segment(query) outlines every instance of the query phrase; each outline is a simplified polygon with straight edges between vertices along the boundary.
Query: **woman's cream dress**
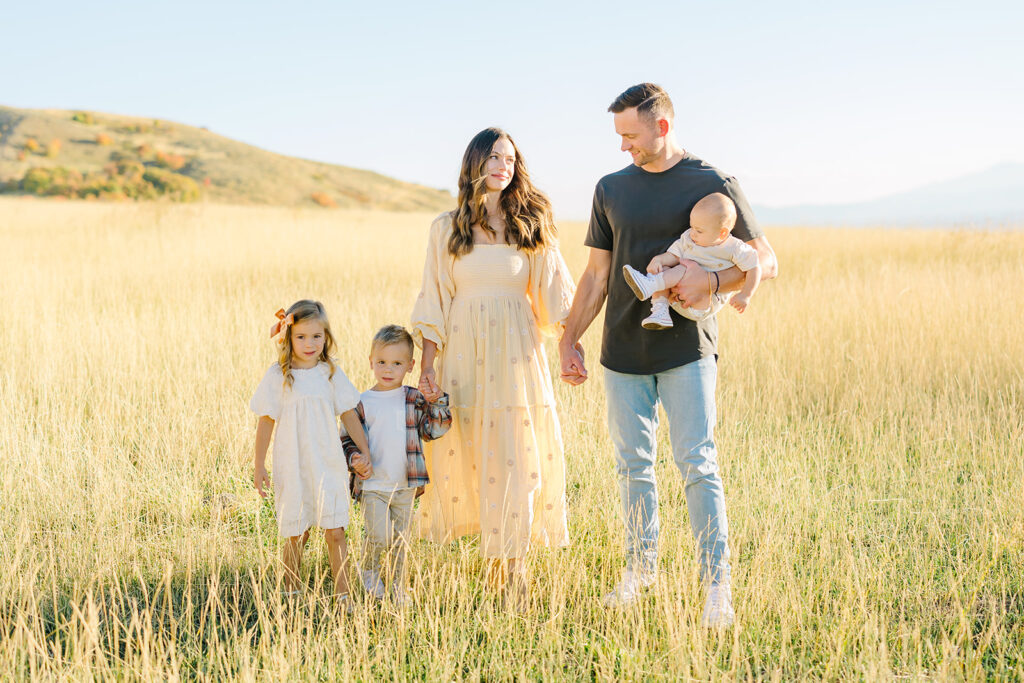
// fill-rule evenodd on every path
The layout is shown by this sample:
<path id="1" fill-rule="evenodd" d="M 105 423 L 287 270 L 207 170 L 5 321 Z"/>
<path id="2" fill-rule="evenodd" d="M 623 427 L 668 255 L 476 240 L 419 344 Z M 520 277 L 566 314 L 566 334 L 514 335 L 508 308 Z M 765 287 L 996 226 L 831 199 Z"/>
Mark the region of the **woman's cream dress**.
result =
<path id="1" fill-rule="evenodd" d="M 453 418 L 451 430 L 442 438 L 424 445 L 430 480 L 417 513 L 421 537 L 445 543 L 465 534 L 481 533 L 481 551 L 486 558 L 524 557 L 533 543 L 548 546 L 567 545 L 564 454 L 551 381 L 541 335 L 559 335 L 572 303 L 573 281 L 556 245 L 528 253 L 509 245 L 475 245 L 470 253 L 456 260 L 446 249 L 452 226 L 450 213 L 441 215 L 431 227 L 422 287 L 412 317 L 412 333 L 419 346 L 425 338 L 438 344 L 438 383 L 450 396 Z"/>

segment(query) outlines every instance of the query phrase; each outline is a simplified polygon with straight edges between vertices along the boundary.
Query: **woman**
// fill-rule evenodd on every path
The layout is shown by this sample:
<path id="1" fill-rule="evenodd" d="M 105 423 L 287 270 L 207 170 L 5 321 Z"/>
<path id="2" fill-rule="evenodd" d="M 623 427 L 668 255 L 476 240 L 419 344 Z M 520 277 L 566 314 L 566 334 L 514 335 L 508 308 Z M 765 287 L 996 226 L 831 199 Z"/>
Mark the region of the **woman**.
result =
<path id="1" fill-rule="evenodd" d="M 541 334 L 559 336 L 573 300 L 573 282 L 558 249 L 549 199 L 532 185 L 524 162 L 509 134 L 491 127 L 473 137 L 462 159 L 457 208 L 437 218 L 431 228 L 422 287 L 412 316 L 412 334 L 422 350 L 420 390 L 428 395 L 441 390 L 449 392 L 453 421 L 449 433 L 425 448 L 430 479 L 418 512 L 421 537 L 445 543 L 465 534 L 481 533 L 481 553 L 490 560 L 489 578 L 519 607 L 526 605 L 525 557 L 533 544 L 560 547 L 568 544 L 563 446 Z"/>

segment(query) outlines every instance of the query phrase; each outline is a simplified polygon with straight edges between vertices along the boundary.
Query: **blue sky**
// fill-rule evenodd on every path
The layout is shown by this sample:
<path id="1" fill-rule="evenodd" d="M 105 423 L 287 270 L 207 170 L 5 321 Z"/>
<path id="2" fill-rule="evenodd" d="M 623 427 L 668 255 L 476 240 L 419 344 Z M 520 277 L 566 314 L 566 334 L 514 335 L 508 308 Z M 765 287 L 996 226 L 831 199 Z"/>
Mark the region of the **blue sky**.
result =
<path id="1" fill-rule="evenodd" d="M 203 3 L 188 1 L 172 3 L 62 2 L 5 4 L 0 45 L 0 104 L 36 108 L 77 108 L 155 117 L 196 125 L 273 151 L 369 169 L 435 187 L 454 188 L 462 152 L 471 135 L 490 124 L 507 128 L 516 140 L 539 186 L 551 195 L 559 218 L 586 218 L 595 180 L 629 163 L 619 148 L 606 107 L 622 89 L 644 80 L 661 83 L 674 99 L 680 144 L 739 179 L 752 203 L 767 205 L 860 201 L 981 170 L 1002 161 L 1024 162 L 1024 54 L 1018 37 L 1024 14 L 1021 3 L 861 2 L 832 7 L 822 2 L 726 3 L 661 1 L 560 3 L 406 2 Z"/>

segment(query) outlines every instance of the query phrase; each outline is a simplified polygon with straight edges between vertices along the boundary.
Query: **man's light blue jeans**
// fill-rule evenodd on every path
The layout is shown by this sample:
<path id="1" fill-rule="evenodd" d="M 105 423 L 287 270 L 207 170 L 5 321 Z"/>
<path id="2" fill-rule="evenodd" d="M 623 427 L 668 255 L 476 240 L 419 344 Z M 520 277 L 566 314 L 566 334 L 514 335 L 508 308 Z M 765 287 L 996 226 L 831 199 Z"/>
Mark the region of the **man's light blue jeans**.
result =
<path id="1" fill-rule="evenodd" d="M 659 520 L 655 467 L 657 452 L 658 403 L 663 404 L 669 423 L 669 435 L 675 462 L 683 477 L 691 529 L 698 546 L 701 578 L 706 582 L 729 581 L 728 527 L 723 487 L 719 472 L 713 433 L 716 420 L 715 395 L 717 370 L 716 359 L 712 356 L 653 375 L 634 375 L 618 373 L 605 368 L 609 428 L 615 451 L 625 525 L 625 538 L 628 566 L 637 571 L 657 571 Z"/>

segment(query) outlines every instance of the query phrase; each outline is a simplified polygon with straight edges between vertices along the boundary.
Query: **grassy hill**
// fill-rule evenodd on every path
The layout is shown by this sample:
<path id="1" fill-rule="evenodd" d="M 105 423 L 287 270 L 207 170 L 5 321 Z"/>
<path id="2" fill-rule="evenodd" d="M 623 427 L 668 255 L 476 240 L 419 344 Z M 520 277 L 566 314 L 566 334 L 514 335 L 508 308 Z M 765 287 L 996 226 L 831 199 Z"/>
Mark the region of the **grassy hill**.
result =
<path id="1" fill-rule="evenodd" d="M 108 199 L 148 199 L 165 198 L 177 201 L 204 200 L 230 204 L 313 205 L 406 211 L 442 211 L 455 203 L 449 192 L 403 182 L 373 172 L 275 154 L 198 128 L 166 121 L 93 112 L 20 109 L 0 106 L 0 193 Z"/>

